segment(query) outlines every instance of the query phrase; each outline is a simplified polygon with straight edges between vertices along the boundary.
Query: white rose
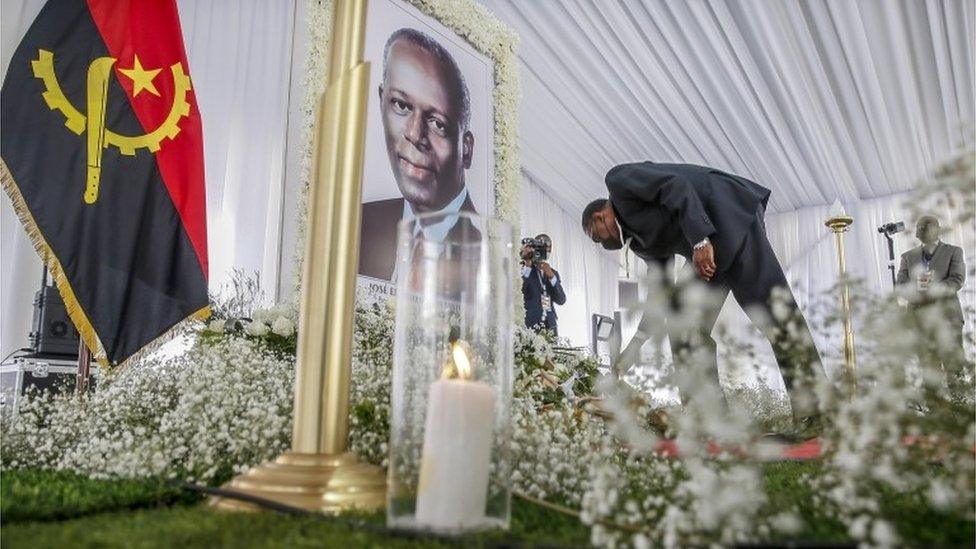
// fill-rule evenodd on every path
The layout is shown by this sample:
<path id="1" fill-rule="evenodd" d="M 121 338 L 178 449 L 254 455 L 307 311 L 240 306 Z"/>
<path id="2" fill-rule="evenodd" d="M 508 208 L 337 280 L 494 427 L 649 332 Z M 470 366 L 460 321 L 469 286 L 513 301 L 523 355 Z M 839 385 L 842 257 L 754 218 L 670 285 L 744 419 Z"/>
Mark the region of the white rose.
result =
<path id="1" fill-rule="evenodd" d="M 267 323 L 270 319 L 270 315 L 268 310 L 264 309 L 255 309 L 252 313 L 251 317 L 254 322 L 261 323 Z"/>
<path id="2" fill-rule="evenodd" d="M 269 331 L 268 326 L 263 322 L 256 321 L 252 321 L 247 324 L 244 329 L 245 333 L 254 336 L 262 336 L 266 335 Z"/>
<path id="3" fill-rule="evenodd" d="M 207 328 L 208 331 L 218 333 L 223 333 L 225 330 L 225 319 L 213 319 L 208 323 Z"/>
<path id="4" fill-rule="evenodd" d="M 297 309 L 289 304 L 285 303 L 275 305 L 270 311 L 270 316 L 275 318 L 280 317 L 285 317 L 290 320 L 294 321 L 297 317 Z"/>
<path id="5" fill-rule="evenodd" d="M 288 318 L 284 316 L 280 316 L 272 323 L 271 330 L 276 334 L 285 337 L 291 336 L 294 333 L 295 329 L 294 323 Z"/>

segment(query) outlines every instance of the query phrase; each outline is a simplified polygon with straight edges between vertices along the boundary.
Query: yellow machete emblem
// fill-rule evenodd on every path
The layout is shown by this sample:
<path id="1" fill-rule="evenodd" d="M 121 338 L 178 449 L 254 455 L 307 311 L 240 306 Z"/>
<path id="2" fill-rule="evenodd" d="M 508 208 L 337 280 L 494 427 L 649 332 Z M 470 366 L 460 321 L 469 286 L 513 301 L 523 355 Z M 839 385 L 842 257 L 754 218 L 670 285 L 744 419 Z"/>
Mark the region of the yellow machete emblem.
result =
<path id="1" fill-rule="evenodd" d="M 54 70 L 54 53 L 40 49 L 38 59 L 31 61 L 32 70 L 35 77 L 43 81 L 45 89 L 42 97 L 50 109 L 60 111 L 65 117 L 65 127 L 79 136 L 87 130 L 87 173 L 84 197 L 84 203 L 93 204 L 97 201 L 99 190 L 102 150 L 111 146 L 117 147 L 121 154 L 129 156 L 135 155 L 136 149 L 144 148 L 154 153 L 160 149 L 163 139 L 176 137 L 180 131 L 179 120 L 189 115 L 190 109 L 186 96 L 191 87 L 190 79 L 179 62 L 170 66 L 175 88 L 173 100 L 167 117 L 156 129 L 143 135 L 131 136 L 120 135 L 108 129 L 105 122 L 108 86 L 116 59 L 111 57 L 101 57 L 94 60 L 89 66 L 87 74 L 87 115 L 82 113 L 73 106 L 63 92 Z M 134 69 L 121 71 L 126 74 L 133 73 L 148 74 L 149 85 L 155 72 L 143 70 L 136 58 Z M 142 91 L 142 87 L 136 87 L 134 95 Z M 155 94 L 155 88 L 146 87 L 148 91 Z"/>

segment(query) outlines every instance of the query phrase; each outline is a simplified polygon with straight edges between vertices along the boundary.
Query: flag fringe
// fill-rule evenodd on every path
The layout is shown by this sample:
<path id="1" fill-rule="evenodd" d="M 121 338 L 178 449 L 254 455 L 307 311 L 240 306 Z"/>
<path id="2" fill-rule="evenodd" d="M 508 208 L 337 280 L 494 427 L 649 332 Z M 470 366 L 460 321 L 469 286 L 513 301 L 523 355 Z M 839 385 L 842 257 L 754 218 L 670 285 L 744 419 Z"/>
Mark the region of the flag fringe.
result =
<path id="1" fill-rule="evenodd" d="M 209 304 L 192 313 L 169 328 L 165 330 L 162 334 L 143 346 L 137 351 L 113 368 L 113 371 L 119 371 L 147 357 L 158 350 L 162 346 L 181 334 L 183 330 L 189 327 L 189 325 L 195 322 L 202 322 L 211 316 L 211 307 Z"/>
<path id="2" fill-rule="evenodd" d="M 5 161 L 0 157 L 0 179 L 4 190 L 10 199 L 15 213 L 22 224 L 29 238 L 41 260 L 47 267 L 63 300 L 67 314 L 74 324 L 93 357 L 104 370 L 126 366 L 154 351 L 160 346 L 174 337 L 186 323 L 207 318 L 211 313 L 209 304 L 173 325 L 152 341 L 118 365 L 112 365 L 100 340 L 86 313 L 77 299 L 60 261 L 42 234 Z"/>

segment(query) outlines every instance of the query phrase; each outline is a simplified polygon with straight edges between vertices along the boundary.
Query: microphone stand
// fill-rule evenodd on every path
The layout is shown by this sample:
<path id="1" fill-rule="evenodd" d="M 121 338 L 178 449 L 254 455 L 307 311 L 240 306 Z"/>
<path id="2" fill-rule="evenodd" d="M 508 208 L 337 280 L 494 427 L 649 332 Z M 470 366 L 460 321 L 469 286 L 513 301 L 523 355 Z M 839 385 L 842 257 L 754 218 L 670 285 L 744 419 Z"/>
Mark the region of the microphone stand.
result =
<path id="1" fill-rule="evenodd" d="M 889 256 L 888 269 L 889 270 L 893 287 L 896 286 L 895 261 L 893 239 L 889 233 L 885 232 L 884 235 L 887 241 L 888 255 Z"/>

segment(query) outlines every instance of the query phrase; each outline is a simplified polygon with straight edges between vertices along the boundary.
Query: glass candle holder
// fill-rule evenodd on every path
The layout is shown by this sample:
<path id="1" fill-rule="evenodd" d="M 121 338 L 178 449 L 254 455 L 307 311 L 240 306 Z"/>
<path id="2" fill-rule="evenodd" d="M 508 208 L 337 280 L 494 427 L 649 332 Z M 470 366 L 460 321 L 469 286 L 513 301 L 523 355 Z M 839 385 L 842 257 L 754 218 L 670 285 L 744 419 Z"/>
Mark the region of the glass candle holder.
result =
<path id="1" fill-rule="evenodd" d="M 510 224 L 464 212 L 457 214 L 426 214 L 399 222 L 397 261 L 394 275 L 397 286 L 391 420 L 387 521 L 390 526 L 452 534 L 495 528 L 508 528 L 510 516 L 511 467 L 510 453 L 513 364 L 512 338 L 514 241 Z"/>

